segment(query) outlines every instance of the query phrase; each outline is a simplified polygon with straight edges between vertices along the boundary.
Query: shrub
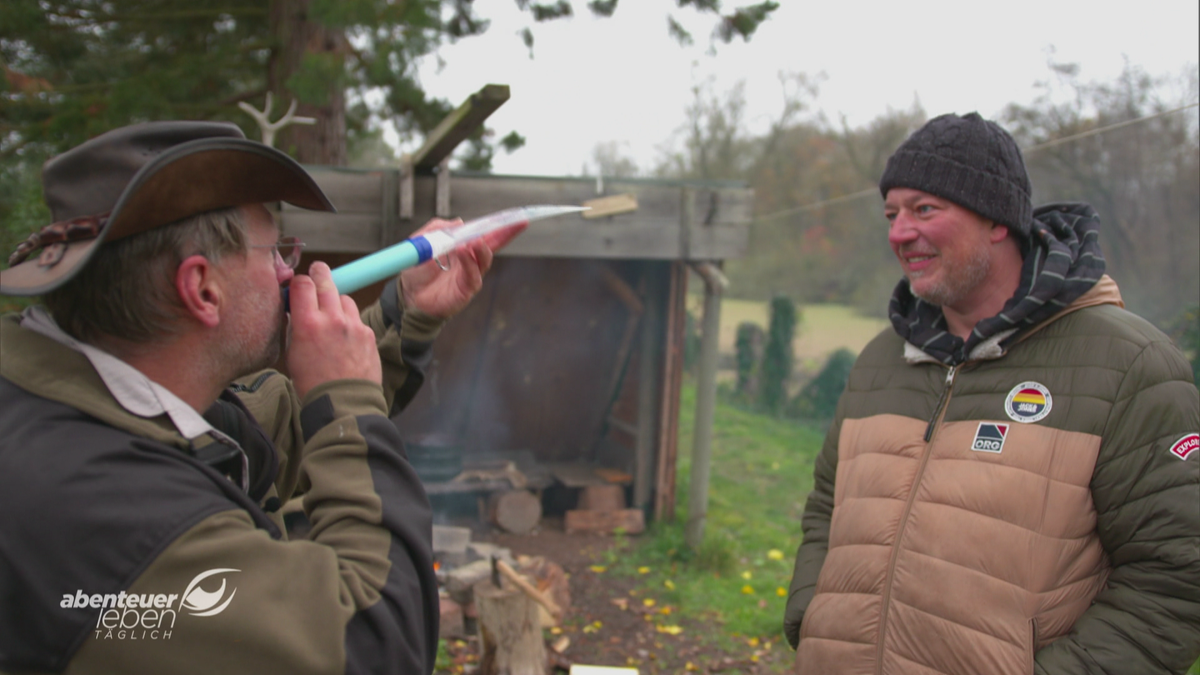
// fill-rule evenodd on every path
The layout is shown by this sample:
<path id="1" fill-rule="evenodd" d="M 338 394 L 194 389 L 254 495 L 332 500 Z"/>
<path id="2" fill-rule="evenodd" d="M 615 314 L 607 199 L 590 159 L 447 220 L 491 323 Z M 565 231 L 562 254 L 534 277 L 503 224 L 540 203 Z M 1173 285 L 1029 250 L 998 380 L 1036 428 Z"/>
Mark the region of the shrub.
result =
<path id="1" fill-rule="evenodd" d="M 855 353 L 847 349 L 841 348 L 832 353 L 822 369 L 796 396 L 789 407 L 789 416 L 807 419 L 831 419 L 834 415 L 838 401 L 846 386 L 850 372 L 856 359 Z"/>
<path id="2" fill-rule="evenodd" d="M 794 358 L 792 345 L 797 319 L 797 313 L 794 302 L 786 297 L 778 296 L 771 300 L 769 326 L 760 369 L 761 384 L 760 403 L 767 412 L 777 415 L 781 413 L 787 398 L 786 385 L 792 373 Z"/>
<path id="3" fill-rule="evenodd" d="M 743 401 L 753 402 L 757 397 L 759 383 L 758 368 L 762 356 L 765 337 L 763 329 L 758 325 L 752 322 L 741 322 L 737 328 L 735 346 L 736 368 L 736 394 Z"/>

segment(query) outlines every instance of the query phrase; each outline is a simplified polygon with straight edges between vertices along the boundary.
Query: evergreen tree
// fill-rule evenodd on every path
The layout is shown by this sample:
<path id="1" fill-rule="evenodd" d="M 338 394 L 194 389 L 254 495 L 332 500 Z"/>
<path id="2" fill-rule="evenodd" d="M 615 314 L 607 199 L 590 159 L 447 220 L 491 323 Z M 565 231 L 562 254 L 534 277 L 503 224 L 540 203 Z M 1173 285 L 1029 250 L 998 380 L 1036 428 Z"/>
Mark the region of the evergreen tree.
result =
<path id="1" fill-rule="evenodd" d="M 760 369 L 762 385 L 760 401 L 766 411 L 776 415 L 780 414 L 787 399 L 786 387 L 792 373 L 793 363 L 793 340 L 798 317 L 794 302 L 787 297 L 777 296 L 771 300 L 769 326 Z"/>

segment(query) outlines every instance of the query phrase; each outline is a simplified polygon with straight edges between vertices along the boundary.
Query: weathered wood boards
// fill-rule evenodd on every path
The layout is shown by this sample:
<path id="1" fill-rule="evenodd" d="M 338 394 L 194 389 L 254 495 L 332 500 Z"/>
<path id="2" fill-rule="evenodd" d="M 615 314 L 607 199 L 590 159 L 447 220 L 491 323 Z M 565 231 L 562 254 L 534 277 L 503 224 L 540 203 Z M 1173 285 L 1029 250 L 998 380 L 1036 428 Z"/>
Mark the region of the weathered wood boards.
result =
<path id="1" fill-rule="evenodd" d="M 538 222 L 500 255 L 592 258 L 714 260 L 741 257 L 746 253 L 752 204 L 752 190 L 725 184 L 697 187 L 646 180 L 608 182 L 607 188 L 636 198 L 638 210 L 594 219 L 572 214 Z M 369 171 L 306 166 L 338 209 L 338 214 L 305 211 L 284 204 L 281 223 L 285 233 L 303 238 L 309 252 L 369 253 L 399 240 L 434 216 L 436 207 L 436 178 L 417 175 L 414 183 L 412 220 L 397 220 L 400 169 Z M 546 178 L 465 175 L 453 177 L 450 213 L 467 220 L 501 209 L 530 204 L 579 204 L 597 197 L 591 179 Z"/>

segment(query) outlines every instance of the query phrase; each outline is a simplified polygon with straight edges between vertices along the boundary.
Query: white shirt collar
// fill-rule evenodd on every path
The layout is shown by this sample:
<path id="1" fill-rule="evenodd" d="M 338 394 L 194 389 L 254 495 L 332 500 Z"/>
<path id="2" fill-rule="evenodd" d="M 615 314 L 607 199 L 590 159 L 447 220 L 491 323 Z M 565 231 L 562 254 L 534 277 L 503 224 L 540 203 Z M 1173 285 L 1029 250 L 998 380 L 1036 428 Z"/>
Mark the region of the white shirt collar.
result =
<path id="1" fill-rule="evenodd" d="M 77 341 L 63 331 L 42 306 L 32 306 L 22 314 L 21 326 L 41 334 L 82 354 L 87 357 L 116 401 L 129 412 L 142 418 L 152 418 L 166 413 L 180 433 L 188 440 L 192 440 L 206 433 L 222 434 L 216 430 L 192 407 L 161 385 L 152 381 L 134 367 L 94 346 Z"/>

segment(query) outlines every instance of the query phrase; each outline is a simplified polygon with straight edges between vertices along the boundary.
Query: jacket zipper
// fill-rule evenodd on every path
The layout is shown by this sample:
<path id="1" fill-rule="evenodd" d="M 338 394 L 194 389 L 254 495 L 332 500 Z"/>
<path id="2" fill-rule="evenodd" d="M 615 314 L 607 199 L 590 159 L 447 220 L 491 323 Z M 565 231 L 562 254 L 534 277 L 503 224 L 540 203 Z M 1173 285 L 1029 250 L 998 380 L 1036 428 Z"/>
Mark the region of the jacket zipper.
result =
<path id="1" fill-rule="evenodd" d="M 930 419 L 924 437 L 924 441 L 928 444 L 931 440 L 937 423 L 940 419 L 944 411 L 945 406 L 949 399 L 951 391 L 958 368 L 958 366 L 951 366 L 948 371 L 942 393 Z"/>
<path id="2" fill-rule="evenodd" d="M 926 430 L 924 440 L 926 444 L 917 473 L 914 478 L 906 505 L 897 529 L 887 570 L 887 574 L 881 600 L 881 609 L 875 675 L 882 675 L 884 647 L 892 586 L 902 537 L 925 469 L 931 454 L 932 440 L 936 427 L 944 416 L 946 405 L 950 397 L 958 367 L 951 366 L 946 376 L 945 385 Z"/>

